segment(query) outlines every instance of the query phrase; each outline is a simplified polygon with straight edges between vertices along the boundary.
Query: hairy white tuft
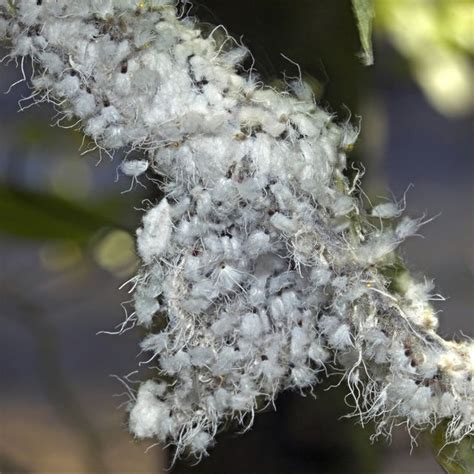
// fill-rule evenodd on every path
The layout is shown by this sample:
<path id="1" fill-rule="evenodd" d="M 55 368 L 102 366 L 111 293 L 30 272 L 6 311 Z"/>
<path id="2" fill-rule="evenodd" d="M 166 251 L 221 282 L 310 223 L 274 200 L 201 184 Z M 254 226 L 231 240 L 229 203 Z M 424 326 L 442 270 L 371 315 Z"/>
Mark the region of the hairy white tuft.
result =
<path id="1" fill-rule="evenodd" d="M 343 372 L 362 420 L 376 420 L 377 434 L 388 434 L 394 424 L 405 421 L 408 426 L 423 428 L 448 420 L 447 439 L 453 442 L 473 433 L 473 343 L 445 341 L 435 333 L 437 320 L 428 300 L 436 298 L 428 284 L 393 274 L 394 251 L 404 239 L 416 233 L 422 221 L 404 217 L 398 220 L 402 205 L 388 202 L 366 211 L 345 174 L 346 153 L 355 141 L 359 128 L 335 123 L 332 116 L 316 104 L 310 87 L 301 81 L 291 81 L 290 90 L 280 93 L 257 82 L 253 70 L 245 77 L 235 69 L 248 51 L 231 40 L 202 35 L 195 20 L 179 16 L 171 0 L 66 2 L 53 0 L 38 2 L 0 0 L 0 38 L 11 41 L 10 57 L 29 56 L 34 64 L 32 101 L 53 102 L 67 120 L 77 115 L 86 134 L 108 154 L 121 147 L 144 150 L 143 158 L 122 162 L 121 171 L 135 182 L 141 174 L 155 175 L 165 198 L 147 210 L 137 234 L 137 249 L 143 265 L 134 282 L 134 314 L 127 318 L 147 328 L 148 334 L 140 346 L 158 366 L 153 379 L 142 383 L 130 408 L 129 428 L 138 438 L 153 437 L 176 446 L 176 456 L 188 451 L 199 457 L 205 455 L 224 420 L 234 419 L 243 424 L 282 390 L 314 385 L 325 371 Z M 381 230 L 374 228 L 374 217 L 384 220 Z"/>

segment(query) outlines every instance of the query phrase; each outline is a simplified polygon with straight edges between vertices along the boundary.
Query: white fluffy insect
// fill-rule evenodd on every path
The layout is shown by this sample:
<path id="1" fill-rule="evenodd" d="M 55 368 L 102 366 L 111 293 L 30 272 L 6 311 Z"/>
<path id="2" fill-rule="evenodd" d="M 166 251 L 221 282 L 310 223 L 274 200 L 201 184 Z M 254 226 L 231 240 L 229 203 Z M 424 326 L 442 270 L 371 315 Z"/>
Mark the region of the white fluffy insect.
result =
<path id="1" fill-rule="evenodd" d="M 130 188 L 122 192 L 128 192 L 132 190 L 135 183 L 145 187 L 138 179 L 138 177 L 144 174 L 148 170 L 149 166 L 149 161 L 141 159 L 139 160 L 123 160 L 121 164 L 119 165 L 119 169 L 124 175 L 132 178 Z M 118 174 L 117 177 L 118 180 Z"/>
<path id="2" fill-rule="evenodd" d="M 164 252 L 168 245 L 172 232 L 172 223 L 170 215 L 170 207 L 166 198 L 163 198 L 157 206 L 150 209 L 143 217 L 143 227 L 137 230 L 137 243 L 138 253 L 145 263 L 151 263 L 155 257 L 159 256 Z"/>
<path id="3" fill-rule="evenodd" d="M 397 217 L 401 214 L 402 210 L 396 203 L 391 202 L 382 203 L 377 205 L 373 207 L 371 214 L 374 217 L 378 217 L 382 219 L 391 219 Z"/>

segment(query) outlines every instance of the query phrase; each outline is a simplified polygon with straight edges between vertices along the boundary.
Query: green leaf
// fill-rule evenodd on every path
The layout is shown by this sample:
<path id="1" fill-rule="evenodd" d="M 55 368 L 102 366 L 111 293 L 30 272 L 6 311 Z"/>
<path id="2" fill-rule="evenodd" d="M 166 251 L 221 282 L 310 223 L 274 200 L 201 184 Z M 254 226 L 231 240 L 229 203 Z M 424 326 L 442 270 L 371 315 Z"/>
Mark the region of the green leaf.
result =
<path id="1" fill-rule="evenodd" d="M 79 205 L 56 196 L 28 190 L 17 189 L 9 186 L 0 186 L 0 232 L 20 237 L 32 239 L 66 239 L 84 242 L 102 228 L 106 226 L 120 227 L 110 219 L 94 209 L 84 208 Z"/>
<path id="2" fill-rule="evenodd" d="M 458 443 L 454 443 L 446 444 L 445 431 L 446 433 L 446 423 L 440 424 L 432 435 L 432 441 L 435 452 L 436 458 L 438 462 L 448 474 L 470 474 L 474 473 L 474 438 L 471 436 L 467 436 Z"/>
<path id="3" fill-rule="evenodd" d="M 374 61 L 372 45 L 372 24 L 374 16 L 374 11 L 373 0 L 352 0 L 352 4 L 357 23 L 362 49 L 361 56 L 362 60 L 365 65 L 372 65 Z"/>

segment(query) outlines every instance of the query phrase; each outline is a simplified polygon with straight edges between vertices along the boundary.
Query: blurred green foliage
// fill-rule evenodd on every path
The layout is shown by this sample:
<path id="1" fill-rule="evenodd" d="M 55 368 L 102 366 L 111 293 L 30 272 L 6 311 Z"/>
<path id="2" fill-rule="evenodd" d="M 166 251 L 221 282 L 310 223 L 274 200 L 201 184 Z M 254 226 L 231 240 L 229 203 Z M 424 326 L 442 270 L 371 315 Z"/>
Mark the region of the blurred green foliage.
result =
<path id="1" fill-rule="evenodd" d="M 473 78 L 474 40 L 474 0 L 374 0 L 375 10 L 375 27 L 380 36 L 388 39 L 399 53 L 407 60 L 411 73 L 421 88 L 430 104 L 440 113 L 451 118 L 472 114 L 474 107 L 474 82 Z"/>
<path id="2" fill-rule="evenodd" d="M 87 240 L 104 226 L 119 226 L 118 221 L 111 219 L 111 215 L 106 215 L 103 205 L 100 211 L 90 207 L 86 209 L 63 198 L 50 194 L 4 185 L 0 185 L 0 192 L 0 232 L 20 237 L 38 240 L 66 239 L 73 240 L 83 243 Z"/>
<path id="3" fill-rule="evenodd" d="M 372 65 L 374 61 L 372 43 L 372 25 L 374 14 L 373 0 L 352 0 L 355 15 L 357 22 L 362 48 L 361 56 L 364 64 L 367 65 Z"/>
<path id="4" fill-rule="evenodd" d="M 453 443 L 447 444 L 445 435 L 447 426 L 447 422 L 442 422 L 431 435 L 433 447 L 437 460 L 446 472 L 450 474 L 470 474 L 474 473 L 474 438 L 471 436 L 467 436 L 459 443 Z"/>

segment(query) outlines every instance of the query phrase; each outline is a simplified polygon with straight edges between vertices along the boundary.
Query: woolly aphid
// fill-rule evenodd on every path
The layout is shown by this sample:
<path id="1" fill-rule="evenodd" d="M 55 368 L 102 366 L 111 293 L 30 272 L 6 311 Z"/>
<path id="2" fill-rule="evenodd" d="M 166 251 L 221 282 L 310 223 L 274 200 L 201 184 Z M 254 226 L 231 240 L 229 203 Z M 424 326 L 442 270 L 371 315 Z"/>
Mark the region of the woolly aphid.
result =
<path id="1" fill-rule="evenodd" d="M 383 203 L 367 212 L 355 194 L 356 186 L 345 177 L 346 155 L 357 137 L 357 128 L 336 124 L 330 114 L 316 104 L 307 84 L 292 81 L 287 92 L 278 92 L 260 83 L 254 70 L 243 73 L 242 63 L 248 51 L 225 35 L 201 33 L 198 22 L 167 0 L 131 1 L 0 0 L 0 36 L 10 42 L 9 59 L 33 62 L 31 103 L 52 102 L 67 122 L 75 116 L 96 147 L 110 153 L 119 148 L 144 150 L 142 160 L 122 163 L 121 171 L 134 179 L 152 172 L 166 197 L 148 209 L 137 232 L 137 249 L 143 265 L 133 281 L 134 315 L 127 320 L 149 330 L 140 347 L 150 353 L 149 364 L 158 365 L 153 378 L 141 384 L 129 404 L 129 428 L 137 438 L 153 438 L 176 446 L 176 457 L 188 451 L 199 457 L 206 455 L 221 424 L 230 418 L 250 427 L 255 411 L 283 390 L 313 387 L 326 373 L 339 373 L 347 382 L 354 399 L 355 413 L 363 421 L 376 420 L 376 436 L 389 433 L 395 423 L 405 422 L 409 429 L 432 427 L 447 419 L 447 440 L 456 442 L 473 432 L 473 342 L 445 341 L 436 334 L 437 319 L 430 305 L 431 287 L 405 276 L 397 285 L 387 275 L 396 261 L 393 253 L 403 240 L 418 231 L 421 221 L 402 217 L 399 204 Z"/>

